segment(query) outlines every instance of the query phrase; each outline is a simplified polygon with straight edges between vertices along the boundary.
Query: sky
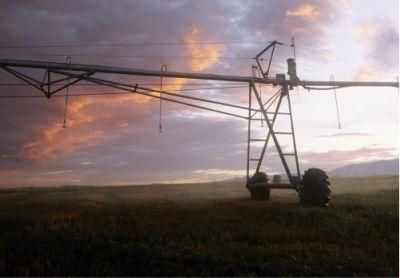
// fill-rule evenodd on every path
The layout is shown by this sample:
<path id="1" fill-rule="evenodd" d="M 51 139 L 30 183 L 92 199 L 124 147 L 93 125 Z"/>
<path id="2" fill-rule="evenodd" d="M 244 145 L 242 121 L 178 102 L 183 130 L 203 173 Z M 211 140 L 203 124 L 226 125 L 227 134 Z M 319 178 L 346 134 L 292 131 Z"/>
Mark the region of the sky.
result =
<path id="1" fill-rule="evenodd" d="M 332 74 L 336 81 L 395 81 L 399 73 L 399 5 L 397 0 L 268 0 L 186 1 L 180 0 L 160 1 L 76 1 L 10 1 L 0 0 L 0 58 L 63 62 L 70 55 L 72 63 L 91 64 L 155 70 L 166 64 L 168 71 L 177 71 L 244 76 L 251 76 L 254 57 L 275 39 L 285 44 L 276 48 L 270 74 L 287 73 L 286 59 L 294 56 L 290 38 L 295 38 L 297 73 L 300 80 L 330 80 Z M 247 121 L 172 103 L 162 102 L 162 133 L 159 133 L 159 100 L 134 95 L 94 96 L 73 97 L 74 94 L 113 92 L 118 90 L 97 86 L 80 85 L 69 88 L 67 128 L 63 128 L 65 98 L 0 98 L 0 187 L 25 186 L 100 185 L 214 181 L 244 176 L 246 172 Z M 336 89 L 341 128 L 339 130 L 334 91 L 309 91 L 300 87 L 290 92 L 301 171 L 314 167 L 330 170 L 349 164 L 397 158 L 399 147 L 399 93 L 397 88 L 369 87 Z M 244 106 L 249 105 L 247 84 L 163 78 L 163 89 L 171 92 L 232 103 Z M 40 91 L 28 86 L 20 86 L 21 82 L 0 68 L 0 96 L 41 95 Z M 138 84 L 154 89 L 160 89 L 160 78 L 130 76 L 102 75 L 111 80 Z M 275 149 L 270 147 L 261 170 L 268 174 L 281 173 L 282 169 Z M 279 88 L 264 86 L 260 88 L 264 101 Z M 267 130 L 258 120 L 251 130 L 261 137 Z M 294 147 L 283 137 L 280 142 L 286 152 Z M 287 119 L 280 119 L 276 128 L 289 128 Z M 42 79 L 43 71 L 21 70 Z M 251 149 L 259 152 L 260 146 Z"/>

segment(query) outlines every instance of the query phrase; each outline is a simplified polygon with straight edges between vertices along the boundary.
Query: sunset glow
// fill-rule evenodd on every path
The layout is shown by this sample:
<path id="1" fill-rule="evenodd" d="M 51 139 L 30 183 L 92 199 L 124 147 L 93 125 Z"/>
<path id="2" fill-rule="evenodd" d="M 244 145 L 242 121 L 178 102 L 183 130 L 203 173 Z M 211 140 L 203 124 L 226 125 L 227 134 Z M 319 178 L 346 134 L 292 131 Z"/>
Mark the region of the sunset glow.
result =
<path id="1" fill-rule="evenodd" d="M 250 77 L 254 58 L 270 41 L 277 40 L 285 44 L 276 48 L 270 76 L 274 77 L 276 73 L 287 73 L 286 59 L 294 56 L 291 39 L 295 37 L 297 72 L 301 80 L 329 80 L 332 74 L 337 81 L 395 81 L 399 73 L 399 30 L 398 0 L 363 1 L 359 0 L 323 1 L 312 0 L 230 1 L 178 1 L 125 1 L 120 5 L 100 1 L 94 6 L 83 0 L 71 5 L 64 1 L 48 1 L 46 5 L 35 5 L 30 1 L 5 1 L 0 12 L 0 58 L 65 62 L 66 56 L 72 56 L 72 63 L 123 67 L 158 71 L 164 65 L 171 71 L 210 73 Z M 159 134 L 160 100 L 130 93 L 110 96 L 104 93 L 121 93 L 119 89 L 90 85 L 83 81 L 70 87 L 67 114 L 67 128 L 63 128 L 65 97 L 39 98 L 0 98 L 0 187 L 19 186 L 56 186 L 68 184 L 88 184 L 109 185 L 183 181 L 209 181 L 243 176 L 246 164 L 247 121 L 162 101 L 161 121 L 163 131 Z M 317 166 L 330 170 L 352 163 L 398 158 L 399 114 L 398 91 L 394 88 L 344 88 L 337 91 L 342 130 L 338 126 L 333 91 L 308 91 L 300 87 L 290 91 L 301 169 Z M 248 84 L 176 78 L 163 78 L 163 91 L 247 106 Z M 35 96 L 43 94 L 30 86 L 18 86 L 23 82 L 1 69 L 0 74 L 0 96 Z M 162 78 L 103 74 L 102 78 L 160 90 Z M 271 156 L 264 167 L 271 173 L 283 172 L 275 151 L 271 149 Z M 278 89 L 262 87 L 264 100 Z M 40 80 L 44 72 L 25 70 Z M 75 96 L 84 93 L 99 94 L 95 96 Z M 203 104 L 214 109 L 215 104 Z"/>
<path id="2" fill-rule="evenodd" d="M 210 69 L 213 66 L 219 61 L 219 57 L 224 50 L 225 50 L 225 46 L 221 45 L 212 45 L 200 46 L 197 44 L 199 41 L 199 29 L 195 26 L 193 26 L 191 32 L 189 36 L 185 37 L 186 48 L 191 57 L 190 62 L 190 69 L 193 71 L 202 71 Z"/>
<path id="3" fill-rule="evenodd" d="M 294 10 L 288 10 L 286 11 L 286 15 L 290 17 L 298 17 L 303 19 L 307 21 L 313 22 L 317 21 L 317 20 L 320 15 L 318 11 L 315 7 L 311 5 L 306 3 L 307 4 L 303 4 L 299 7 Z"/>

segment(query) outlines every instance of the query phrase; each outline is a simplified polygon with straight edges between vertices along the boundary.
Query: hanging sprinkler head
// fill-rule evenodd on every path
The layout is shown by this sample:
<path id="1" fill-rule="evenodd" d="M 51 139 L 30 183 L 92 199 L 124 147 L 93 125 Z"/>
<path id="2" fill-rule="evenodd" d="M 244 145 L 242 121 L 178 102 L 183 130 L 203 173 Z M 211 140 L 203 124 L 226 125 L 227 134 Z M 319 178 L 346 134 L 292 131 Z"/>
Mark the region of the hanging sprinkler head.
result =
<path id="1" fill-rule="evenodd" d="M 161 73 L 160 78 L 160 94 L 159 111 L 159 132 L 161 135 L 162 131 L 162 101 L 163 83 L 163 76 Z M 162 73 L 168 70 L 166 65 L 162 65 L 161 67 L 161 71 Z"/>
<path id="2" fill-rule="evenodd" d="M 66 94 L 65 105 L 64 116 L 63 127 L 64 129 L 67 128 L 67 123 L 66 125 L 67 119 L 67 109 L 68 105 L 69 87 L 69 83 L 70 79 L 67 80 Z M 71 70 L 71 58 L 72 57 L 68 56 L 66 58 L 66 64 L 70 65 L 69 66 L 69 73 Z"/>

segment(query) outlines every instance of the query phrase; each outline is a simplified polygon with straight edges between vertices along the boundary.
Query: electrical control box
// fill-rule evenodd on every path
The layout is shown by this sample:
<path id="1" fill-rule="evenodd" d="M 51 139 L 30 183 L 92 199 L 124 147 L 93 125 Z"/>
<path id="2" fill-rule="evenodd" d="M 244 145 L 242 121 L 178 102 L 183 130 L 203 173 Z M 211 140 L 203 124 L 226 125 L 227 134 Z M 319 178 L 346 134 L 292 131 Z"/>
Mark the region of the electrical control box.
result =
<path id="1" fill-rule="evenodd" d="M 284 84 L 286 80 L 286 78 L 285 74 L 276 74 L 275 80 L 276 82 L 276 84 Z"/>

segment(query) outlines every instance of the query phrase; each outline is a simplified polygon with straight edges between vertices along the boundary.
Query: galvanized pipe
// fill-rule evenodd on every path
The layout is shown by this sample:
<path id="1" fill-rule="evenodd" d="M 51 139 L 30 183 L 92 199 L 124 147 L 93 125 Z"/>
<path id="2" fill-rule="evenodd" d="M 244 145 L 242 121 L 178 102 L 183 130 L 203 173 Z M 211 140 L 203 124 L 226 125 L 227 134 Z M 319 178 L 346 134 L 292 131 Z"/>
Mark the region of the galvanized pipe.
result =
<path id="1" fill-rule="evenodd" d="M 72 64 L 49 62 L 24 60 L 4 59 L 0 59 L 0 67 L 14 67 L 37 68 L 52 70 L 62 70 L 81 71 L 118 74 L 160 77 L 161 75 L 164 77 L 176 78 L 193 79 L 212 80 L 238 82 L 250 83 L 251 82 L 265 84 L 280 85 L 284 85 L 275 81 L 275 79 L 269 78 L 266 79 L 249 76 L 239 76 L 199 73 L 177 72 L 166 72 L 151 70 L 125 68 L 94 65 L 76 64 Z M 339 87 L 362 86 L 399 87 L 399 82 L 365 82 L 343 81 L 335 81 L 334 85 Z M 294 84 L 288 80 L 284 84 L 295 86 L 332 86 L 332 81 L 298 81 Z"/>

